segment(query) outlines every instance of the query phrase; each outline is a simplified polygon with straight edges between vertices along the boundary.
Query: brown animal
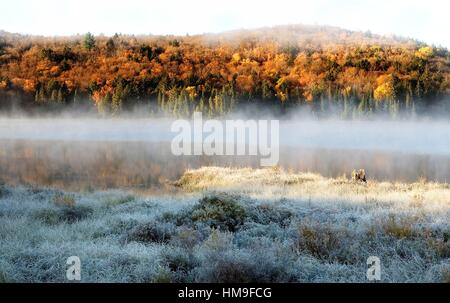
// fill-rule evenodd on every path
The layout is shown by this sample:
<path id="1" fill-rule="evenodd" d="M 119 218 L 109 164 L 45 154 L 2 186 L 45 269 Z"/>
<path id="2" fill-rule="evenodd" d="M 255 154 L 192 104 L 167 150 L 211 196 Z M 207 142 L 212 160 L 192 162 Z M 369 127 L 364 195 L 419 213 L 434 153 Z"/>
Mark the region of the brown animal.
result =
<path id="1" fill-rule="evenodd" d="M 364 169 L 360 169 L 358 170 L 353 170 L 352 175 L 352 180 L 354 181 L 361 182 L 365 182 L 366 184 L 366 176 L 365 171 Z"/>

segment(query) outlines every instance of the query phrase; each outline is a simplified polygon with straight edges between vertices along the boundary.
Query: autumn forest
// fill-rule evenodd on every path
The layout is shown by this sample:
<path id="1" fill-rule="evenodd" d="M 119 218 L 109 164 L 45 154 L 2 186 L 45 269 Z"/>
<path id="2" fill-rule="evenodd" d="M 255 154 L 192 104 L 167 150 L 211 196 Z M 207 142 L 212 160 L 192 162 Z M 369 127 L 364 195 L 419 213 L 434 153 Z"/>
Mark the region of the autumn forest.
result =
<path id="1" fill-rule="evenodd" d="M 281 113 L 297 107 L 305 107 L 320 115 L 331 110 L 343 118 L 360 117 L 382 112 L 390 116 L 413 115 L 443 102 L 450 95 L 450 59 L 448 50 L 406 38 L 377 36 L 368 32 L 353 32 L 333 27 L 301 26 L 297 25 L 194 36 L 134 36 L 117 34 L 111 37 L 88 34 L 69 37 L 54 38 L 22 35 L 0 32 L 0 106 L 2 111 L 21 110 L 26 111 L 80 109 L 91 111 L 103 116 L 115 116 L 139 108 L 142 113 L 175 116 L 189 116 L 194 111 L 201 111 L 210 116 L 219 116 L 248 105 L 267 107 Z"/>

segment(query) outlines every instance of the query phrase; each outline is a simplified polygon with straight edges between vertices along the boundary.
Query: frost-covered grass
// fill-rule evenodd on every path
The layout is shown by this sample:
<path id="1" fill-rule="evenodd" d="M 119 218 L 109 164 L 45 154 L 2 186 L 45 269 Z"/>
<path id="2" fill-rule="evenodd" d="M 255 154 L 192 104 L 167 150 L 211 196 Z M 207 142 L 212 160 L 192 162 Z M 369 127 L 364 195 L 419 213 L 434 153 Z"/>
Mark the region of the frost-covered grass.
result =
<path id="1" fill-rule="evenodd" d="M 82 282 L 366 282 L 367 257 L 376 256 L 381 259 L 382 282 L 450 282 L 450 185 L 422 182 L 407 184 L 381 182 L 355 183 L 346 178 L 330 179 L 313 174 L 295 174 L 276 169 L 241 169 L 209 167 L 187 172 L 176 184 L 179 190 L 176 194 L 144 196 L 120 191 L 81 193 L 68 193 L 50 189 L 0 186 L 0 282 L 66 282 L 67 257 L 80 256 Z"/>

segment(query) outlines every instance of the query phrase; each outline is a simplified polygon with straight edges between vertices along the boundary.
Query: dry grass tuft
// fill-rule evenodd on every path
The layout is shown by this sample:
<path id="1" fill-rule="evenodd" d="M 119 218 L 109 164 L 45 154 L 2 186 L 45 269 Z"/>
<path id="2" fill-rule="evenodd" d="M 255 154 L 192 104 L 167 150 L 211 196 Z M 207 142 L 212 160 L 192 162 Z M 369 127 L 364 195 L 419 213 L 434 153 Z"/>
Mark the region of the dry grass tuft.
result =
<path id="1" fill-rule="evenodd" d="M 301 251 L 305 251 L 315 257 L 321 260 L 328 260 L 333 259 L 333 253 L 339 250 L 340 246 L 341 246 L 342 234 L 336 230 L 329 226 L 311 223 L 304 223 L 299 226 L 298 234 L 299 232 L 299 238 L 297 244 L 297 248 Z"/>
<path id="2" fill-rule="evenodd" d="M 415 223 L 413 218 L 397 218 L 395 214 L 391 214 L 381 222 L 381 227 L 384 233 L 397 239 L 410 238 L 414 237 L 416 234 L 414 230 L 413 225 Z"/>

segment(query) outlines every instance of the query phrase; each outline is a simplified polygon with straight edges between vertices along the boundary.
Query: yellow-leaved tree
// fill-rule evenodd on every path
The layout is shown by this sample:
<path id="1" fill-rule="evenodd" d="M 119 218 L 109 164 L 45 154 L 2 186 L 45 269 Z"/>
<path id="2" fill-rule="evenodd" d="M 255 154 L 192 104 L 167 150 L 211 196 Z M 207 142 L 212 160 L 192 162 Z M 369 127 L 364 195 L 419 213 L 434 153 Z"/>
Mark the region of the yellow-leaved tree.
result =
<path id="1" fill-rule="evenodd" d="M 383 75 L 377 78 L 377 82 L 378 86 L 377 87 L 374 91 L 374 96 L 375 100 L 379 101 L 386 100 L 391 100 L 395 99 L 395 95 L 394 78 L 392 74 L 387 74 L 389 75 Z"/>

